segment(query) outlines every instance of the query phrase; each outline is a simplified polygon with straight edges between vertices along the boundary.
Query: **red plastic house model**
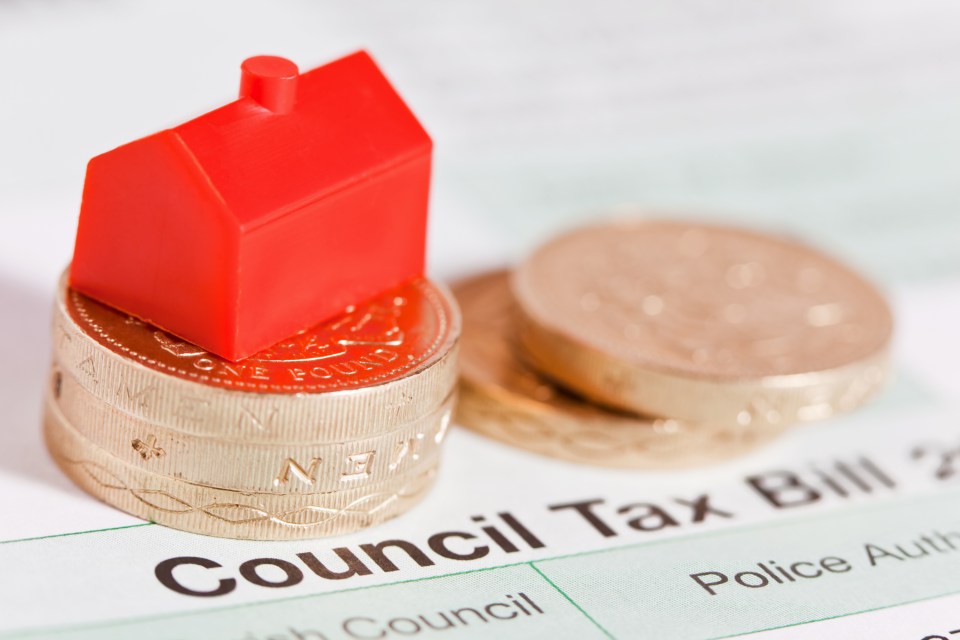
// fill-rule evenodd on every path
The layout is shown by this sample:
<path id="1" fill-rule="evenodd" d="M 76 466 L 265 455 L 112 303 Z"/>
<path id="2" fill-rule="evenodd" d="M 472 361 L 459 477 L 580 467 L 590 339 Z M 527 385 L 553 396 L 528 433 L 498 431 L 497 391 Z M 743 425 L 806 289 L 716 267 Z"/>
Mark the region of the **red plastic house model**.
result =
<path id="1" fill-rule="evenodd" d="M 359 52 L 303 74 L 287 59 L 262 56 L 243 62 L 240 99 L 179 126 L 130 143 L 92 159 L 88 165 L 70 282 L 74 289 L 156 325 L 234 362 L 333 316 L 341 310 L 423 273 L 432 140 L 368 55 Z"/>

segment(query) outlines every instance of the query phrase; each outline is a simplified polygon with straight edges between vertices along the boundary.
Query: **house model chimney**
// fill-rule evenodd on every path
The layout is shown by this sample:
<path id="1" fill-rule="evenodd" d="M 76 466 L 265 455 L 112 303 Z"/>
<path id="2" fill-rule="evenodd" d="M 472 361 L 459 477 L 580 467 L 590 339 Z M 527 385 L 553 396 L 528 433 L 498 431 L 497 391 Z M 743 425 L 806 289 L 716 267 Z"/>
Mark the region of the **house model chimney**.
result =
<path id="1" fill-rule="evenodd" d="M 292 111 L 296 98 L 296 92 L 299 70 L 295 63 L 282 57 L 272 56 L 257 56 L 246 59 L 241 66 L 241 78 L 239 98 L 249 97 L 265 108 L 277 114 L 284 114 Z"/>

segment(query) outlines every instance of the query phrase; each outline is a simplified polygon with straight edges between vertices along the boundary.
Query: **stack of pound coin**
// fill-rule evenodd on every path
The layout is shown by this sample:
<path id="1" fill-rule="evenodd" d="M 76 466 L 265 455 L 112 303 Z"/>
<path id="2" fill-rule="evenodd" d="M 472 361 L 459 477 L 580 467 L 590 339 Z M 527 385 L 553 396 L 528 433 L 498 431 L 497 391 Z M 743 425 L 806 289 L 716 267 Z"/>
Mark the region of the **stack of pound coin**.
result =
<path id="1" fill-rule="evenodd" d="M 459 311 L 448 291 L 426 279 L 415 280 L 347 310 L 342 315 L 240 362 L 230 362 L 68 288 L 63 278 L 55 306 L 52 374 L 45 404 L 45 440 L 54 460 L 79 486 L 105 502 L 141 518 L 186 531 L 231 538 L 274 540 L 338 535 L 379 523 L 403 513 L 425 495 L 435 478 L 456 395 Z"/>
<path id="2" fill-rule="evenodd" d="M 703 463 L 743 451 L 773 438 L 791 425 L 852 410 L 876 393 L 888 378 L 892 315 L 883 297 L 867 281 L 834 260 L 798 242 L 741 229 L 665 220 L 632 220 L 576 229 L 541 246 L 510 275 L 498 273 L 465 282 L 454 289 L 464 313 L 460 422 L 479 431 L 521 447 L 581 462 L 640 468 Z"/>

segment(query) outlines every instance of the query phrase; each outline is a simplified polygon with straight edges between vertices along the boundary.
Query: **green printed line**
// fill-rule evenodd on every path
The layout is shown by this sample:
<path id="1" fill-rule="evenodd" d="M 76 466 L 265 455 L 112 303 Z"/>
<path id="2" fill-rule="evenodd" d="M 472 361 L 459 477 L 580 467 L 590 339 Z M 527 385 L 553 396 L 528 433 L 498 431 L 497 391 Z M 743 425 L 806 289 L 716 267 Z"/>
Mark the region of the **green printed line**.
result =
<path id="1" fill-rule="evenodd" d="M 519 562 L 379 584 L 360 586 L 321 593 L 306 594 L 189 611 L 171 612 L 150 616 L 140 616 L 86 624 L 0 631 L 0 638 L 26 637 L 47 633 L 65 633 L 78 630 L 110 627 L 134 623 L 205 614 L 321 597 L 338 594 L 410 584 L 526 565 L 530 566 L 610 638 L 615 638 L 593 619 L 540 571 L 532 562 L 545 562 L 624 551 L 633 549 L 736 534 L 746 531 L 761 531 L 790 525 L 793 519 L 777 520 L 749 525 L 736 526 L 698 533 L 673 536 L 607 548 L 582 551 L 529 561 Z M 935 494 L 921 497 L 913 496 L 882 501 L 878 504 L 857 505 L 853 510 L 832 509 L 806 517 L 803 521 L 825 521 L 859 512 L 872 512 L 942 500 L 951 496 L 960 498 L 960 491 L 943 491 Z M 133 525 L 31 538 L 5 541 L 9 543 L 39 539 L 62 537 L 107 531 L 122 530 L 148 526 L 155 523 L 142 523 Z M 888 608 L 960 593 L 957 591 L 880 608 Z M 863 613 L 878 609 L 873 609 L 834 616 L 841 617 Z M 820 620 L 810 620 L 786 627 L 832 619 L 826 618 Z M 745 633 L 755 633 L 784 627 L 774 627 Z M 722 640 L 733 636 L 723 636 L 712 640 Z"/>
<path id="2" fill-rule="evenodd" d="M 853 512 L 868 513 L 883 511 L 902 506 L 914 506 L 926 503 L 938 502 L 950 497 L 960 500 L 960 489 L 952 488 L 925 495 L 896 495 L 897 489 L 891 489 L 896 496 L 888 499 L 877 499 L 865 504 L 844 505 L 827 508 L 801 518 L 784 517 L 755 523 L 735 524 L 712 530 L 679 534 L 597 549 L 592 549 L 553 556 L 536 560 L 541 562 L 612 553 L 629 550 L 636 548 L 664 545 L 686 540 L 693 540 L 727 536 L 747 531 L 761 531 L 783 527 L 797 521 L 807 522 L 832 520 L 838 516 L 846 516 Z M 135 524 L 96 530 L 74 532 L 29 538 L 0 541 L 3 544 L 112 531 L 138 528 L 157 524 L 152 522 Z M 399 584 L 443 576 L 427 576 L 427 577 L 395 582 L 387 584 Z M 443 575 L 458 575 L 491 569 L 484 568 Z M 497 568 L 521 565 L 528 562 L 516 562 L 490 568 Z M 370 587 L 358 587 L 342 590 L 349 591 Z M 960 517 L 955 522 L 960 523 Z"/>
<path id="3" fill-rule="evenodd" d="M 654 539 L 597 549 L 569 553 L 536 560 L 542 562 L 606 554 L 646 547 L 666 545 L 683 541 L 690 541 L 736 535 L 748 531 L 761 531 L 789 526 L 797 522 L 829 521 L 838 517 L 845 517 L 852 513 L 871 513 L 906 506 L 913 506 L 928 502 L 938 502 L 949 497 L 960 500 L 960 490 L 948 489 L 933 494 L 918 496 L 899 496 L 889 499 L 880 499 L 879 503 L 872 502 L 867 504 L 835 506 L 804 517 L 787 516 L 757 523 L 727 525 L 719 529 L 690 533 L 683 533 Z M 951 525 L 955 523 L 960 527 L 960 517 L 950 521 Z"/>
<path id="4" fill-rule="evenodd" d="M 85 624 L 16 630 L 0 632 L 0 639 L 27 637 L 48 634 L 70 633 L 83 630 L 101 629 L 139 623 L 219 613 L 227 611 L 274 605 L 280 603 L 320 598 L 348 593 L 399 586 L 523 566 L 529 566 L 586 617 L 611 640 L 616 639 L 534 565 L 530 561 L 513 563 L 398 581 L 376 585 L 368 585 L 321 593 L 305 594 L 296 596 L 187 611 L 171 612 L 149 616 L 142 616 Z"/>
<path id="5" fill-rule="evenodd" d="M 585 610 L 564 591 L 541 571 L 533 562 L 529 562 L 528 565 L 535 571 L 554 589 L 562 596 L 573 606 L 583 614 L 586 618 L 610 640 L 616 640 L 614 636 L 601 625 Z"/>
<path id="6" fill-rule="evenodd" d="M 728 640 L 732 638 L 737 638 L 748 635 L 789 628 L 833 620 L 895 608 L 938 599 L 960 594 L 960 590 L 951 592 L 938 594 L 931 596 L 897 603 L 892 605 L 876 607 L 829 616 L 821 618 L 806 620 L 794 623 L 735 633 L 730 635 L 718 636 L 706 640 Z"/>
<path id="7" fill-rule="evenodd" d="M 47 634 L 69 633 L 81 630 L 99 629 L 168 619 L 188 617 L 277 604 L 369 590 L 378 589 L 448 578 L 527 565 L 528 561 L 507 564 L 397 581 L 374 585 L 367 585 L 319 593 L 315 593 L 214 607 L 187 611 L 179 611 L 147 616 L 141 616 L 84 624 L 26 629 L 0 632 L 0 639 L 26 637 Z"/>
<path id="8" fill-rule="evenodd" d="M 142 523 L 97 529 L 71 532 L 15 539 L 5 540 L 0 540 L 0 544 L 8 544 L 66 537 L 122 530 L 143 527 L 156 524 L 152 522 L 144 522 Z"/>
<path id="9" fill-rule="evenodd" d="M 226 611 L 265 606 L 293 601 L 310 599 L 353 592 L 384 588 L 429 581 L 526 565 L 535 571 L 562 596 L 576 608 L 610 640 L 617 639 L 601 625 L 531 562 L 519 562 L 510 564 L 425 577 L 376 585 L 371 585 L 321 593 L 307 594 L 297 596 L 188 611 L 173 612 L 93 623 L 54 627 L 27 629 L 0 632 L 0 639 L 24 638 L 48 634 L 61 634 L 94 629 L 103 629 L 131 624 L 204 615 Z M 937 599 L 960 594 L 959 590 L 890 605 L 855 611 L 817 619 L 806 620 L 790 624 L 740 632 L 730 635 L 714 637 L 708 640 L 723 640 L 780 629 L 795 627 L 868 613 Z"/>

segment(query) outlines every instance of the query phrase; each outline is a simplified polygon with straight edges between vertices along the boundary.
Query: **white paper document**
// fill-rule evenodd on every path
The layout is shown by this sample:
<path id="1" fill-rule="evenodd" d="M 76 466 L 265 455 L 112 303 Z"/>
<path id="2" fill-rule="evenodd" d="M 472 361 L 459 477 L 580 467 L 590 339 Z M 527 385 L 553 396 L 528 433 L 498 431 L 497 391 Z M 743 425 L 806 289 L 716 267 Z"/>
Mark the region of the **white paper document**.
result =
<path id="1" fill-rule="evenodd" d="M 822 2 L 783 4 L 740 1 L 729 3 L 456 3 L 214 3 L 0 5 L 0 77 L 4 78 L 0 159 L 0 326 L 5 356 L 0 385 L 6 420 L 0 439 L 0 638 L 303 640 L 490 637 L 499 638 L 875 638 L 909 640 L 960 638 L 960 107 L 960 9 L 947 2 Z M 800 238 L 851 263 L 888 291 L 895 312 L 894 381 L 880 396 L 856 413 L 802 426 L 741 458 L 702 468 L 671 471 L 614 470 L 573 464 L 510 448 L 457 426 L 449 434 L 437 485 L 416 508 L 383 526 L 336 538 L 291 542 L 236 541 L 188 534 L 138 520 L 94 500 L 72 485 L 47 457 L 40 435 L 41 397 L 48 382 L 50 304 L 58 274 L 68 264 L 86 158 L 231 99 L 237 66 L 245 55 L 278 52 L 308 67 L 361 46 L 370 49 L 430 131 L 437 145 L 430 233 L 430 275 L 447 282 L 519 260 L 535 245 L 569 226 L 641 208 L 662 215 L 747 225 Z"/>

